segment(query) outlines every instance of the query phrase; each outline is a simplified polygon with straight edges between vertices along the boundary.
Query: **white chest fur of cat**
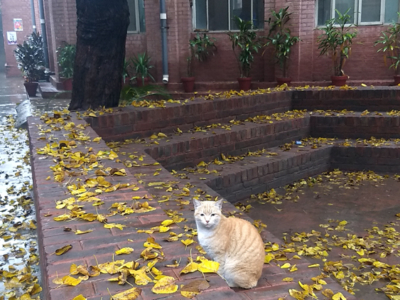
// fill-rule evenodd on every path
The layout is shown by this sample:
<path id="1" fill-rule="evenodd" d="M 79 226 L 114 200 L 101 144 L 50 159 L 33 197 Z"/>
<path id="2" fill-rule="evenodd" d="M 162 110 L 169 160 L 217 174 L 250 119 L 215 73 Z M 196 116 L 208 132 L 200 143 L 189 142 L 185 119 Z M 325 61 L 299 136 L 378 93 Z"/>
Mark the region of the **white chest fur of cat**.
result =
<path id="1" fill-rule="evenodd" d="M 193 200 L 195 209 L 194 215 L 197 227 L 199 243 L 211 258 L 220 264 L 218 273 L 225 279 L 230 287 L 240 287 L 248 289 L 256 286 L 259 279 L 261 277 L 265 254 L 264 245 L 261 237 L 257 230 L 252 224 L 245 220 L 237 218 L 227 218 L 221 213 L 222 200 L 216 202 L 212 201 L 201 201 Z"/>

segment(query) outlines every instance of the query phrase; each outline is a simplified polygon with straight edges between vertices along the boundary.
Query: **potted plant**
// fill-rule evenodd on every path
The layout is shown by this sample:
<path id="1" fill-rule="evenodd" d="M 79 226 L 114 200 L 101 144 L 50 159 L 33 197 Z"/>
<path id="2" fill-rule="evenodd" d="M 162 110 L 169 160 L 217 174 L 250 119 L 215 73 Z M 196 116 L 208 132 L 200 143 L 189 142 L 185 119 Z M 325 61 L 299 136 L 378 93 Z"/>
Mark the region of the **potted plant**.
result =
<path id="1" fill-rule="evenodd" d="M 346 61 L 349 57 L 351 50 L 352 40 L 356 37 L 357 33 L 352 26 L 354 26 L 353 24 L 349 24 L 350 16 L 348 13 L 350 9 L 349 9 L 342 15 L 337 9 L 336 12 L 338 16 L 327 21 L 326 25 L 323 29 L 324 33 L 318 37 L 318 42 L 319 44 L 318 49 L 320 49 L 320 55 L 326 54 L 332 58 L 333 68 L 334 73 L 331 77 L 333 85 L 340 86 L 345 85 L 348 78 L 348 76 L 344 74 L 343 68 Z"/>
<path id="2" fill-rule="evenodd" d="M 385 65 L 387 64 L 387 59 L 391 59 L 391 64 L 388 68 L 393 68 L 395 73 L 393 77 L 394 77 L 394 81 L 395 85 L 400 84 L 400 70 L 399 66 L 400 62 L 400 24 L 393 22 L 387 29 L 386 31 L 381 32 L 380 38 L 375 42 L 375 46 L 381 43 L 381 47 L 376 51 L 378 52 L 382 51 Z"/>
<path id="3" fill-rule="evenodd" d="M 136 75 L 130 79 L 136 79 L 137 83 L 137 86 L 144 86 L 148 84 L 150 78 L 154 81 L 155 81 L 154 77 L 150 74 L 149 70 L 153 68 L 154 66 L 149 64 L 151 59 L 147 52 L 144 52 L 139 54 L 133 58 L 131 60 Z"/>
<path id="4" fill-rule="evenodd" d="M 288 65 L 291 52 L 291 48 L 301 39 L 297 36 L 292 36 L 290 29 L 285 27 L 286 24 L 289 20 L 292 13 L 288 13 L 288 7 L 281 9 L 277 12 L 273 10 L 271 11 L 272 17 L 267 22 L 269 23 L 270 27 L 269 33 L 267 37 L 267 43 L 263 46 L 267 46 L 271 45 L 273 47 L 275 59 L 281 69 L 282 77 L 278 77 L 276 78 L 278 85 L 286 84 L 290 84 L 291 80 L 287 73 L 288 69 Z"/>
<path id="5" fill-rule="evenodd" d="M 72 81 L 74 68 L 74 64 L 76 51 L 76 46 L 72 44 L 65 43 L 62 47 L 61 45 L 57 50 L 58 56 L 58 63 L 61 69 L 60 76 L 64 86 L 64 90 L 71 91 L 72 89 Z"/>
<path id="6" fill-rule="evenodd" d="M 194 88 L 195 76 L 194 78 L 193 64 L 194 60 L 198 60 L 200 62 L 206 61 L 211 54 L 214 55 L 217 48 L 214 43 L 215 39 L 208 36 L 204 33 L 202 37 L 198 32 L 197 35 L 191 39 L 189 41 L 190 56 L 187 59 L 187 77 L 183 77 L 181 78 L 183 86 L 185 92 L 193 92 Z"/>
<path id="7" fill-rule="evenodd" d="M 240 72 L 240 78 L 238 78 L 239 86 L 240 90 L 249 90 L 251 86 L 251 80 L 250 73 L 252 64 L 254 60 L 254 53 L 260 49 L 261 45 L 257 37 L 256 32 L 252 30 L 253 28 L 253 23 L 250 21 L 245 21 L 239 17 L 235 16 L 235 21 L 237 25 L 239 32 L 232 33 L 228 33 L 229 38 L 232 44 L 232 48 L 237 59 Z M 239 50 L 239 54 L 235 53 L 237 48 Z"/>
<path id="8" fill-rule="evenodd" d="M 44 60 L 43 49 L 38 46 L 38 41 L 41 37 L 39 33 L 33 32 L 29 38 L 21 44 L 18 44 L 14 52 L 15 57 L 18 63 L 18 67 L 23 74 L 24 78 L 24 85 L 29 96 L 35 98 L 38 85 L 38 81 L 44 73 Z"/>
<path id="9" fill-rule="evenodd" d="M 125 59 L 124 58 L 124 62 L 122 74 L 122 80 L 123 86 L 129 86 L 130 80 L 131 80 L 129 72 L 130 70 L 130 61 L 129 61 Z"/>

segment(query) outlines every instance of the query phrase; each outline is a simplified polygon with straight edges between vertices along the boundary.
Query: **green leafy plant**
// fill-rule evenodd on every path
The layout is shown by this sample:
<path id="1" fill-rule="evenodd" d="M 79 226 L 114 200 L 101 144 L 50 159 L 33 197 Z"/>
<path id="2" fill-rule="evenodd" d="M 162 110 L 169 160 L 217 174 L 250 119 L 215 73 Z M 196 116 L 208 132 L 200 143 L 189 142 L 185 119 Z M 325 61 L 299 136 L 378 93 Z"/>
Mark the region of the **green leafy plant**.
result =
<path id="1" fill-rule="evenodd" d="M 269 33 L 267 37 L 267 41 L 264 46 L 265 47 L 271 45 L 274 50 L 274 54 L 276 61 L 279 65 L 282 71 L 283 77 L 287 77 L 288 62 L 290 57 L 291 49 L 301 39 L 297 36 L 292 36 L 290 29 L 285 27 L 286 23 L 290 20 L 290 15 L 293 14 L 288 12 L 288 7 L 280 9 L 278 12 L 271 10 L 272 18 L 265 22 L 269 22 L 270 28 Z"/>
<path id="2" fill-rule="evenodd" d="M 144 79 L 147 77 L 155 81 L 154 77 L 151 75 L 150 71 L 154 66 L 150 64 L 151 59 L 147 52 L 146 52 L 138 54 L 131 59 L 131 62 L 135 72 L 135 76 L 130 79 L 142 80 L 143 85 L 144 83 Z"/>
<path id="3" fill-rule="evenodd" d="M 187 76 L 190 77 L 194 76 L 193 66 L 193 62 L 196 58 L 199 62 L 203 62 L 207 60 L 210 55 L 215 55 L 217 48 L 215 44 L 216 38 L 210 38 L 205 32 L 202 37 L 198 32 L 197 35 L 191 39 L 189 41 L 190 55 L 187 59 Z"/>
<path id="4" fill-rule="evenodd" d="M 26 82 L 34 82 L 39 80 L 43 76 L 45 68 L 44 66 L 44 62 L 43 45 L 42 38 L 39 33 L 33 32 L 23 44 L 18 44 L 14 52 L 15 57 L 18 63 L 18 68 L 23 72 L 24 78 Z"/>
<path id="5" fill-rule="evenodd" d="M 57 50 L 58 56 L 58 63 L 61 69 L 60 76 L 66 78 L 73 78 L 74 64 L 76 52 L 76 46 L 72 44 L 65 43 L 62 47 L 61 45 Z"/>
<path id="6" fill-rule="evenodd" d="M 252 64 L 254 60 L 254 53 L 257 53 L 261 47 L 261 43 L 260 43 L 255 31 L 253 31 L 253 23 L 250 21 L 246 21 L 236 16 L 234 18 L 238 28 L 239 32 L 228 33 L 229 38 L 232 44 L 232 48 L 234 52 L 239 65 L 240 75 L 241 78 L 250 77 L 250 73 Z M 236 49 L 239 49 L 239 54 L 236 53 Z"/>
<path id="7" fill-rule="evenodd" d="M 334 72 L 335 76 L 344 76 L 343 68 L 346 61 L 351 53 L 351 47 L 353 39 L 357 36 L 357 31 L 354 30 L 353 24 L 349 24 L 350 16 L 348 13 L 350 9 L 349 9 L 343 14 L 336 10 L 338 17 L 331 19 L 326 22 L 326 25 L 323 29 L 324 33 L 318 37 L 318 42 L 319 44 L 318 49 L 320 49 L 320 55 L 326 54 L 330 56 L 332 60 Z"/>
<path id="8" fill-rule="evenodd" d="M 125 86 L 121 91 L 120 104 L 124 105 L 129 104 L 133 102 L 151 98 L 153 99 L 158 98 L 167 99 L 171 99 L 171 95 L 168 92 L 164 87 L 156 85 L 145 85 L 147 86 L 133 87 Z"/>
<path id="9" fill-rule="evenodd" d="M 131 77 L 130 74 L 130 69 L 131 65 L 129 60 L 124 59 L 124 61 L 122 75 L 123 82 L 125 82 L 126 78 L 130 78 Z"/>
<path id="10" fill-rule="evenodd" d="M 381 48 L 378 49 L 377 52 L 382 52 L 385 64 L 387 64 L 387 59 L 390 59 L 391 63 L 389 67 L 394 69 L 396 75 L 400 75 L 400 70 L 399 66 L 400 62 L 400 24 L 393 22 L 385 31 L 381 32 L 381 35 L 377 41 L 375 41 L 374 45 L 381 45 Z M 399 11 L 398 13 L 399 17 L 400 15 Z"/>

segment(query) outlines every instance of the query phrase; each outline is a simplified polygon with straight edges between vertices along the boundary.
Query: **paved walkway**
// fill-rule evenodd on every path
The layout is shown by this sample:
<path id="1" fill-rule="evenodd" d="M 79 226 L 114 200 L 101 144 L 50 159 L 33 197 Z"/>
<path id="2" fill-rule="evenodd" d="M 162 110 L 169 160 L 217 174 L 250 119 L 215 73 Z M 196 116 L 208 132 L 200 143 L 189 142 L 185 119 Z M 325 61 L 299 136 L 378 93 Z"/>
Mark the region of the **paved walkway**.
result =
<path id="1" fill-rule="evenodd" d="M 63 277 L 75 272 L 71 271 L 71 264 L 81 265 L 84 273 L 106 263 L 122 258 L 127 262 L 136 261 L 140 263 L 139 270 L 150 262 L 142 260 L 151 254 L 158 255 L 159 261 L 154 266 L 165 275 L 172 277 L 179 286 L 204 277 L 201 273 L 180 274 L 191 255 L 194 259 L 201 254 L 196 242 L 186 247 L 181 241 L 195 239 L 192 199 L 195 196 L 202 200 L 213 199 L 219 194 L 204 183 L 210 175 L 189 174 L 169 172 L 154 159 L 168 153 L 168 139 L 151 138 L 148 143 L 161 146 L 148 150 L 148 145 L 139 141 L 122 144 L 109 144 L 118 156 L 114 155 L 103 141 L 97 141 L 97 134 L 78 117 L 64 113 L 54 115 L 50 113 L 41 120 L 37 117 L 30 120 L 29 128 L 36 207 L 38 218 L 40 261 L 43 274 L 44 298 L 49 299 L 72 299 L 80 294 L 89 299 L 103 299 L 134 286 L 142 289 L 139 299 L 181 299 L 179 292 L 169 295 L 156 295 L 151 290 L 154 284 L 138 285 L 140 278 L 129 277 L 125 286 L 108 280 L 123 273 L 103 270 L 114 275 L 102 274 L 85 278 L 76 286 L 59 285 Z M 197 295 L 194 299 L 268 299 L 289 298 L 289 290 L 306 291 L 307 286 L 300 287 L 299 283 L 315 286 L 314 293 L 322 298 L 321 292 L 329 289 L 336 293 L 341 292 L 348 299 L 360 299 L 347 293 L 335 278 L 321 275 L 322 266 L 310 268 L 316 261 L 297 256 L 291 244 L 280 237 L 287 229 L 278 230 L 279 219 L 270 224 L 270 220 L 261 213 L 255 215 L 274 230 L 263 230 L 262 235 L 268 251 L 273 257 L 270 263 L 265 265 L 262 277 L 257 288 L 250 290 L 230 289 L 218 275 L 212 273 L 204 275 L 211 286 Z M 325 160 L 326 150 L 332 146 L 319 148 L 312 143 L 302 149 L 299 155 L 292 155 L 297 149 L 285 151 L 280 159 L 274 159 L 275 154 L 271 154 L 265 170 L 279 174 L 291 163 L 312 162 L 314 158 Z M 268 134 L 274 133 L 272 140 L 283 138 L 292 139 L 285 126 L 302 126 L 302 118 L 287 122 L 277 121 Z M 241 171 L 226 180 L 216 180 L 216 186 L 229 184 L 238 178 L 248 184 L 248 177 L 259 171 L 257 159 L 253 159 L 254 168 L 246 167 L 245 173 Z M 255 138 L 261 134 L 254 125 L 243 125 L 245 137 Z M 151 236 L 162 248 L 158 250 L 146 250 L 146 240 Z M 207 133 L 215 143 L 222 143 L 222 133 L 215 129 Z M 225 203 L 223 209 L 225 214 L 241 214 L 231 203 Z M 116 251 L 126 247 L 134 248 L 132 254 L 116 256 Z M 280 220 L 290 223 L 292 216 L 290 210 L 282 212 Z M 73 248 L 62 255 L 55 255 L 55 251 L 69 244 Z M 182 139 L 182 147 L 191 144 L 189 136 L 181 137 L 175 139 Z M 173 220 L 168 229 L 159 227 L 166 219 Z M 122 225 L 122 230 L 115 227 L 110 229 L 104 228 L 105 223 Z M 126 176 L 111 176 L 122 169 L 126 169 Z M 157 275 L 155 270 L 146 273 L 150 280 Z M 165 241 L 172 236 L 179 236 L 175 242 Z M 188 159 L 201 158 L 189 153 Z M 75 234 L 79 231 L 92 230 L 85 234 Z M 227 164 L 227 169 L 235 170 L 232 164 Z M 307 228 L 311 230 L 316 227 L 314 222 Z M 269 153 L 275 153 L 278 149 L 269 149 Z M 99 180 L 99 176 L 104 176 L 106 182 Z M 246 165 L 246 161 L 240 161 L 242 167 Z M 242 217 L 254 221 L 242 213 Z M 180 164 L 175 158 L 172 163 Z M 65 221 L 57 221 L 58 216 Z M 299 133 L 293 130 L 294 136 Z M 88 180 L 96 178 L 96 182 Z"/>

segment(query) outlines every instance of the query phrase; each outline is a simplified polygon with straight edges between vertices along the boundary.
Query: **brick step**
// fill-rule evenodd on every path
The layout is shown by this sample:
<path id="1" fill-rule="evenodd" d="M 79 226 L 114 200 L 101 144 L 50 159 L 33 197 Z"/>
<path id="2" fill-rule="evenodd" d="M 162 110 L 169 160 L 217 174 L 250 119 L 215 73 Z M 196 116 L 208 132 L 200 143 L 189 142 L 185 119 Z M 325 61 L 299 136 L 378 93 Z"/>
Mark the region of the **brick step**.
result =
<path id="1" fill-rule="evenodd" d="M 246 122 L 242 125 L 222 124 L 216 128 L 208 128 L 203 131 L 193 132 L 186 132 L 180 135 L 168 135 L 168 138 L 154 139 L 158 144 L 147 144 L 145 151 L 169 170 L 175 169 L 181 169 L 188 166 L 193 166 L 204 160 L 211 160 L 220 156 L 221 153 L 228 153 L 232 155 L 239 155 L 264 148 L 268 148 L 280 145 L 309 136 L 309 123 L 310 119 L 308 114 L 304 114 L 304 117 L 300 117 L 278 121 L 275 120 L 270 123 L 261 123 Z"/>
<path id="2" fill-rule="evenodd" d="M 115 111 L 111 114 L 99 115 L 97 118 L 89 117 L 85 119 L 97 133 L 106 141 L 114 141 L 149 136 L 156 132 L 172 133 L 178 128 L 184 131 L 194 128 L 196 126 L 203 126 L 215 123 L 221 123 L 228 122 L 233 119 L 243 120 L 250 117 L 262 114 L 270 114 L 287 111 L 291 109 L 291 103 L 290 94 L 276 92 L 269 94 L 262 94 L 250 96 L 241 96 L 226 98 L 217 98 L 207 100 L 199 98 L 187 102 L 173 103 L 165 103 L 165 107 L 125 107 Z"/>
<path id="3" fill-rule="evenodd" d="M 333 112 L 313 112 L 310 119 L 310 131 L 312 136 L 332 137 L 341 138 L 369 138 L 373 136 L 377 138 L 400 138 L 400 112 L 395 111 L 389 112 L 385 112 L 381 111 L 377 112 L 366 112 L 348 112 L 344 114 Z"/>

